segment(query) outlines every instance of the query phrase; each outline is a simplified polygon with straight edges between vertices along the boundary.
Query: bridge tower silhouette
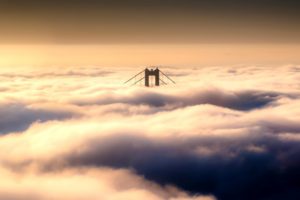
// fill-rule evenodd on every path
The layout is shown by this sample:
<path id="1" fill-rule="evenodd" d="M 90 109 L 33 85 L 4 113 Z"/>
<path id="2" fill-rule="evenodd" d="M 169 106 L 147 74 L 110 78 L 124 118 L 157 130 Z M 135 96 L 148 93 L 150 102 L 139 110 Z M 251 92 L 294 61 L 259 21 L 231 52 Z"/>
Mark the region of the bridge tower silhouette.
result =
<path id="1" fill-rule="evenodd" d="M 132 81 L 133 81 L 133 84 L 131 85 L 135 85 L 142 82 L 144 79 L 144 86 L 147 87 L 158 86 L 163 85 L 167 85 L 169 81 L 170 82 L 175 85 L 175 81 L 170 78 L 169 76 L 164 73 L 158 68 L 156 67 L 155 69 L 151 68 L 146 68 L 142 71 L 132 77 L 125 82 L 124 84 L 126 84 Z M 142 78 L 139 77 L 142 76 Z M 154 82 L 153 80 L 154 77 Z M 167 80 L 164 80 L 165 79 Z"/>

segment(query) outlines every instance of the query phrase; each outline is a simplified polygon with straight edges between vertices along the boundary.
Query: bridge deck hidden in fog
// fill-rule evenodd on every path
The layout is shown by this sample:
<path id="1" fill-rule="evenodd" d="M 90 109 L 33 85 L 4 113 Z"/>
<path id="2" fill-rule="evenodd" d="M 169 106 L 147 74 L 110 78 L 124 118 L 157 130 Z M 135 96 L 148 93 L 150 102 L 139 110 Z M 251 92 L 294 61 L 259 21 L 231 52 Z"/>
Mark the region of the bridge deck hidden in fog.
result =
<path id="1" fill-rule="evenodd" d="M 134 82 L 133 83 L 132 85 L 136 85 L 136 84 L 144 82 L 145 87 L 150 87 L 154 86 L 167 85 L 169 81 L 170 82 L 175 85 L 175 81 L 170 78 L 169 76 L 164 73 L 158 68 L 152 69 L 154 68 L 147 68 L 145 69 L 129 79 L 123 84 L 126 84 L 130 82 Z"/>

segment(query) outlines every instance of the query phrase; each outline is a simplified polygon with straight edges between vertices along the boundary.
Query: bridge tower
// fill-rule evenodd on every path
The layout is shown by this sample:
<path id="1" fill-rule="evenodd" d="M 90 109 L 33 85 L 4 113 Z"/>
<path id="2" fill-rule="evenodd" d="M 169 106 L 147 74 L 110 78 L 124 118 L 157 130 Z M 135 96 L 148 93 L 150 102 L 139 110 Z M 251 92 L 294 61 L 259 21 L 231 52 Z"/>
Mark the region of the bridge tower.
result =
<path id="1" fill-rule="evenodd" d="M 164 73 L 158 68 L 156 66 L 155 70 L 154 68 L 147 68 L 132 77 L 123 84 L 125 84 L 131 81 L 133 81 L 135 82 L 131 85 L 136 85 L 137 83 L 141 83 L 142 80 L 144 80 L 144 83 L 145 87 L 158 86 L 163 85 L 161 84 L 167 85 L 169 81 L 170 82 L 174 84 L 175 84 L 175 80 L 174 82 L 169 76 Z M 154 85 L 152 79 L 154 76 Z M 142 76 L 142 78 L 139 77 Z M 163 79 L 166 78 L 165 80 Z M 137 79 L 139 80 L 136 80 Z"/>
<path id="2" fill-rule="evenodd" d="M 145 70 L 145 86 L 148 87 L 149 87 L 150 79 L 151 76 L 154 76 L 155 78 L 155 86 L 159 86 L 160 84 L 160 76 L 159 69 L 157 68 L 153 70 L 154 69 L 150 69 L 150 71 L 147 67 Z"/>

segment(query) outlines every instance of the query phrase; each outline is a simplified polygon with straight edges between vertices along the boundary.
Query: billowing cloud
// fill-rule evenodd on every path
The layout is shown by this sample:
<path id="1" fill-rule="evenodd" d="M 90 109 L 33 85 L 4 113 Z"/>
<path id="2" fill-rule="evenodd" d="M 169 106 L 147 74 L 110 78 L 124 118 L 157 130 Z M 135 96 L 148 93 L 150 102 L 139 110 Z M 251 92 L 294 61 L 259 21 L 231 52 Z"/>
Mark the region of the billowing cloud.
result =
<path id="1" fill-rule="evenodd" d="M 0 113 L 1 117 L 0 122 L 0 134 L 12 132 L 16 132 L 23 131 L 29 127 L 32 123 L 37 122 L 42 122 L 50 120 L 61 120 L 74 117 L 79 114 L 66 110 L 60 110 L 56 108 L 49 109 L 45 108 L 39 108 L 32 106 L 28 106 L 21 104 L 17 104 L 13 103 L 11 104 L 7 103 L 9 104 L 4 104 L 0 105 Z"/>
<path id="2" fill-rule="evenodd" d="M 148 91 L 139 91 L 130 95 L 126 95 L 120 96 L 117 94 L 103 95 L 98 98 L 90 100 L 82 100 L 74 103 L 81 105 L 94 104 L 104 105 L 116 103 L 121 103 L 137 105 L 145 105 L 157 107 L 172 106 L 177 108 L 184 106 L 190 106 L 202 104 L 210 104 L 233 109 L 240 110 L 249 110 L 262 107 L 267 105 L 271 103 L 282 96 L 288 96 L 292 97 L 294 95 L 283 94 L 270 91 L 238 91 L 236 92 L 219 90 L 215 88 L 199 90 L 184 92 L 176 95 L 167 95 L 159 93 Z"/>
<path id="3" fill-rule="evenodd" d="M 194 200 L 214 200 L 214 198 L 210 196 L 190 196 L 186 193 L 171 186 L 162 187 L 157 184 L 146 180 L 138 176 L 127 170 L 117 170 L 106 168 L 80 168 L 82 169 L 70 170 L 65 170 L 58 173 L 44 174 L 33 174 L 27 171 L 27 174 L 19 175 L 1 169 L 2 180 L 0 182 L 1 187 L 0 192 L 0 198 L 12 200 L 19 199 L 37 200 L 42 199 L 64 199 L 68 200 L 75 199 L 107 199 L 111 200 L 116 199 L 135 199 L 137 200 L 143 198 L 153 200 L 160 200 L 169 199 L 175 200 L 186 199 L 186 198 Z"/>
<path id="4" fill-rule="evenodd" d="M 293 194 L 300 177 L 295 172 L 299 164 L 297 157 L 300 152 L 299 143 L 288 141 L 284 142 L 270 136 L 253 136 L 253 139 L 249 136 L 242 139 L 238 139 L 238 144 L 235 145 L 237 138 L 227 139 L 218 138 L 217 143 L 215 138 L 193 138 L 184 140 L 167 138 L 169 139 L 164 142 L 155 141 L 137 136 L 117 136 L 111 138 L 89 143 L 85 147 L 83 151 L 76 152 L 71 152 L 67 159 L 70 166 L 108 166 L 116 168 L 132 168 L 140 174 L 163 185 L 168 184 L 172 184 L 191 192 L 206 194 L 213 194 L 222 199 L 261 199 L 266 196 L 274 195 L 282 197 Z"/>
<path id="5" fill-rule="evenodd" d="M 50 76 L 44 76 L 34 79 L 30 77 L 6 77 L 7 80 L 16 79 L 14 85 L 10 82 L 3 82 L 3 93 L 0 124 L 2 133 L 21 132 L 17 134 L 5 134 L 0 137 L 0 198 L 9 199 L 87 199 L 168 199 L 172 200 L 187 199 L 203 200 L 218 199 L 222 200 L 233 199 L 296 199 L 300 197 L 299 189 L 300 149 L 300 125 L 299 75 L 294 66 L 285 66 L 273 68 L 251 66 L 249 67 L 213 67 L 190 69 L 185 69 L 180 76 L 176 76 L 177 84 L 156 88 L 128 87 L 123 85 L 119 78 L 132 73 L 126 68 L 121 75 L 114 73 L 99 80 L 99 76 Z M 179 73 L 178 69 L 167 68 L 166 71 L 175 74 Z M 68 84 L 61 83 L 68 78 Z"/>

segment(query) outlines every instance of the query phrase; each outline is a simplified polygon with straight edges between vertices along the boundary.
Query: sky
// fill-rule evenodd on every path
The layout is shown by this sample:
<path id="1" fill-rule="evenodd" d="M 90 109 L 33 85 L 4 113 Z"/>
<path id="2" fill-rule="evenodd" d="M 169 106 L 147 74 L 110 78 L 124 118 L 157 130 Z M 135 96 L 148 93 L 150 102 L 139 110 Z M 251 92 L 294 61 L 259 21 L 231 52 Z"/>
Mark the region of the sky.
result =
<path id="1" fill-rule="evenodd" d="M 300 28 L 299 23 L 300 15 L 298 11 L 300 7 L 299 1 L 293 0 L 254 0 L 250 1 L 234 0 L 166 0 L 162 1 L 156 0 L 59 0 L 29 0 L 25 1 L 17 0 L 1 0 L 0 15 L 0 68 L 23 67 L 41 67 L 91 65 L 106 67 L 134 66 L 138 68 L 142 66 L 155 65 L 190 67 L 197 66 L 219 65 L 260 64 L 271 65 L 300 64 L 299 43 Z"/>
<path id="2" fill-rule="evenodd" d="M 120 44 L 116 45 L 4 45 L 0 46 L 0 70 L 10 69 L 13 68 L 18 70 L 21 68 L 57 68 L 87 66 L 110 67 L 114 68 L 123 67 L 134 67 L 136 72 L 148 66 L 156 65 L 159 66 L 188 67 L 196 67 L 226 65 L 261 65 L 269 67 L 290 64 L 296 64 L 300 63 L 300 45 L 290 44 L 220 44 L 191 44 L 187 45 L 181 44 L 139 44 L 131 45 Z"/>
<path id="3" fill-rule="evenodd" d="M 49 43 L 78 44 L 95 43 L 99 44 L 140 43 L 245 43 L 253 42 L 258 43 L 299 43 L 300 28 L 299 23 L 300 16 L 299 12 L 300 4 L 298 0 L 254 0 L 250 1 L 236 0 L 205 0 L 201 1 L 193 0 L 93 0 L 45 0 L 41 1 L 35 0 L 1 0 L 0 43 Z"/>

